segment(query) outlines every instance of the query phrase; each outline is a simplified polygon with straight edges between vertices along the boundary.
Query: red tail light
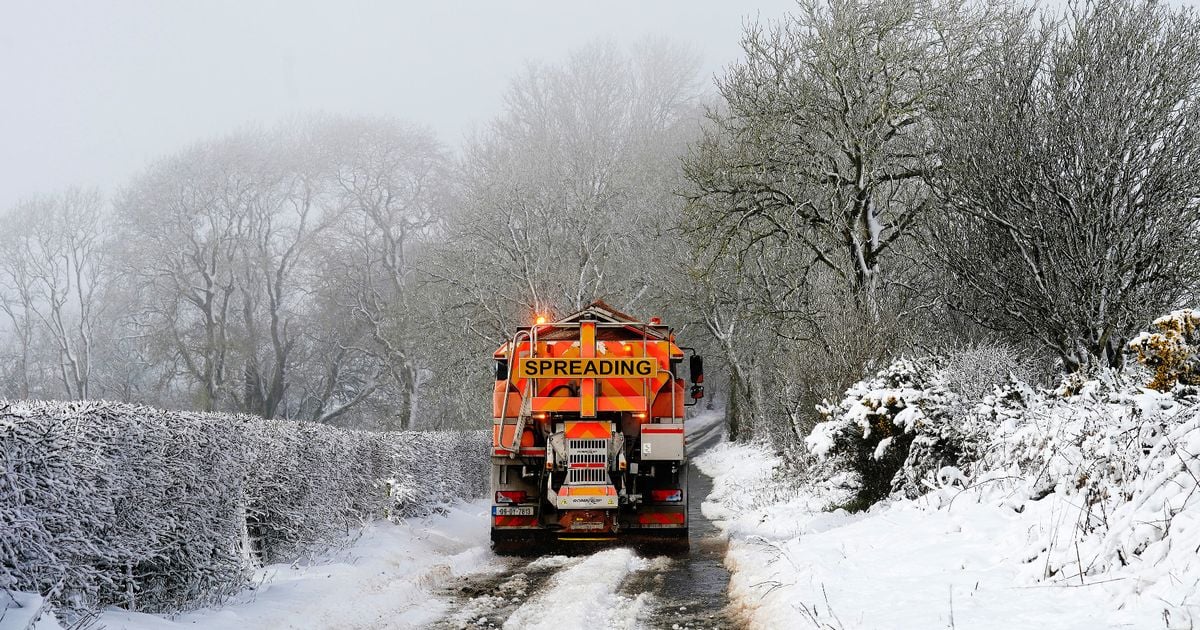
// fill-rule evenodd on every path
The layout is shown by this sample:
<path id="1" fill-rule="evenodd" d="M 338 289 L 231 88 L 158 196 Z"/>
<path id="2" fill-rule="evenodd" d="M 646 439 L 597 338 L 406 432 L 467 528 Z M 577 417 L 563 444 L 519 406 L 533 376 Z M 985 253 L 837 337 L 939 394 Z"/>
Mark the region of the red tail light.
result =
<path id="1" fill-rule="evenodd" d="M 526 493 L 523 491 L 496 491 L 495 502 L 498 504 L 518 504 L 524 502 L 526 498 Z"/>
<path id="2" fill-rule="evenodd" d="M 653 502 L 681 502 L 683 499 L 683 492 L 679 489 L 667 489 L 663 490 L 651 490 L 650 497 Z"/>

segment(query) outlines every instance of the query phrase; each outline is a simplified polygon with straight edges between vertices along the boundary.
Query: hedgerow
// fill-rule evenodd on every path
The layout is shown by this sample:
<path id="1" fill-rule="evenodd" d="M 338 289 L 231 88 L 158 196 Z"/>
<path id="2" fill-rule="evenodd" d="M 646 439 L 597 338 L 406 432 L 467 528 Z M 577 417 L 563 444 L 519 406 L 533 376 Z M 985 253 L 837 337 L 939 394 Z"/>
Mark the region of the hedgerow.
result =
<path id="1" fill-rule="evenodd" d="M 235 415 L 170 411 L 110 402 L 0 402 L 0 588 L 43 593 L 62 611 L 81 613 L 112 605 L 152 612 L 168 612 L 215 602 L 245 587 L 253 571 L 260 563 L 281 561 L 339 540 L 347 530 L 371 518 L 412 516 L 435 508 L 439 502 L 483 495 L 489 443 L 484 433 L 357 432 L 322 425 Z"/>

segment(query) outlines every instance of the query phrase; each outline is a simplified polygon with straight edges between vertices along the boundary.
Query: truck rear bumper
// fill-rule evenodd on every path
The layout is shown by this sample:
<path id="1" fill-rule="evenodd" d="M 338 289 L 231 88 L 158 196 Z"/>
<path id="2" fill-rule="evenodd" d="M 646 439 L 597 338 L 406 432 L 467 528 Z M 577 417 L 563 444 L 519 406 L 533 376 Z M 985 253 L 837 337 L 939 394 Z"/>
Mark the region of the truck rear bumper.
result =
<path id="1" fill-rule="evenodd" d="M 548 554 L 577 555 L 588 555 L 607 548 L 618 547 L 631 547 L 645 557 L 686 554 L 689 550 L 688 528 L 668 528 L 627 530 L 614 534 L 596 534 L 568 533 L 542 528 L 518 529 L 491 530 L 492 550 L 499 555 L 524 556 L 536 556 Z"/>

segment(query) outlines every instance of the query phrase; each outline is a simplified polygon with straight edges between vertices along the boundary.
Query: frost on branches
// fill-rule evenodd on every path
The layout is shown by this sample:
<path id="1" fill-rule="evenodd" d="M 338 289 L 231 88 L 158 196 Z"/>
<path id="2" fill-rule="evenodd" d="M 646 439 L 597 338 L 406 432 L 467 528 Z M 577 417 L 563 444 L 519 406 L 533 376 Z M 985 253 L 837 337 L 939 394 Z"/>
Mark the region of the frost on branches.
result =
<path id="1" fill-rule="evenodd" d="M 487 478 L 482 467 L 463 466 L 462 461 L 487 462 L 488 441 L 483 433 L 373 433 L 341 430 L 330 426 L 236 415 L 169 411 L 107 402 L 0 402 L 0 567 L 0 589 L 40 593 L 62 611 L 77 614 L 112 605 L 149 612 L 168 612 L 211 603 L 245 587 L 247 578 L 259 563 L 279 562 L 333 542 L 366 519 L 424 513 L 448 498 L 481 496 Z"/>
<path id="2" fill-rule="evenodd" d="M 826 465 L 829 478 L 844 478 L 847 471 L 851 473 L 848 483 L 856 496 L 847 508 L 863 509 L 894 492 L 913 499 L 931 488 L 961 480 L 961 468 L 977 458 L 981 435 L 978 427 L 954 421 L 951 410 L 959 404 L 959 396 L 943 387 L 940 358 L 929 357 L 920 359 L 899 359 L 871 379 L 862 381 L 847 390 L 845 398 L 837 405 L 826 404 L 818 409 L 827 419 L 816 425 L 806 441 L 807 448 Z"/>

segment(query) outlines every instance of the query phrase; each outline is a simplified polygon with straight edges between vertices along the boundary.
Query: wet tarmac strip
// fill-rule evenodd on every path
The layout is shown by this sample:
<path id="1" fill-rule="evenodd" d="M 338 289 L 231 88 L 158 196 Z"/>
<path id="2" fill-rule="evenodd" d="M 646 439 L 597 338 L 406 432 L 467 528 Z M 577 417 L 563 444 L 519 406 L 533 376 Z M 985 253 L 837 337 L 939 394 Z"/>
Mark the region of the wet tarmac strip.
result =
<path id="1" fill-rule="evenodd" d="M 632 590 L 651 591 L 657 595 L 640 627 L 650 628 L 689 629 L 734 629 L 742 626 L 730 611 L 728 592 L 730 575 L 724 564 L 728 538 L 702 514 L 702 502 L 712 491 L 711 479 L 699 471 L 698 467 L 688 464 L 689 524 L 689 549 L 686 556 L 674 558 L 661 573 L 634 576 L 624 588 Z M 693 457 L 723 440 L 723 422 L 717 422 L 688 428 L 688 448 Z M 648 579 L 650 584 L 638 584 Z"/>
<path id="2" fill-rule="evenodd" d="M 500 628 L 515 611 L 530 598 L 531 594 L 540 592 L 551 576 L 564 567 L 578 563 L 583 558 L 570 558 L 563 556 L 545 556 L 532 561 L 527 559 L 507 558 L 503 560 L 507 566 L 497 573 L 479 573 L 463 577 L 450 587 L 447 594 L 455 602 L 453 612 L 445 619 L 431 627 L 440 630 L 474 628 Z"/>

